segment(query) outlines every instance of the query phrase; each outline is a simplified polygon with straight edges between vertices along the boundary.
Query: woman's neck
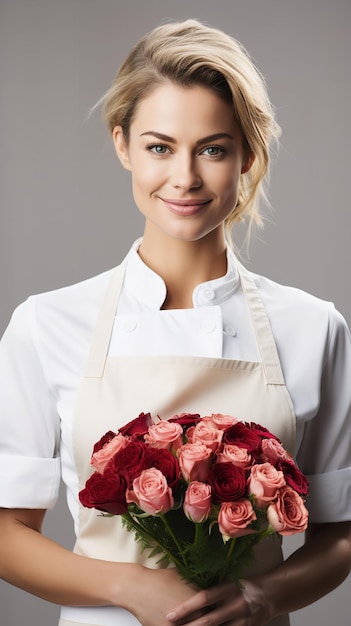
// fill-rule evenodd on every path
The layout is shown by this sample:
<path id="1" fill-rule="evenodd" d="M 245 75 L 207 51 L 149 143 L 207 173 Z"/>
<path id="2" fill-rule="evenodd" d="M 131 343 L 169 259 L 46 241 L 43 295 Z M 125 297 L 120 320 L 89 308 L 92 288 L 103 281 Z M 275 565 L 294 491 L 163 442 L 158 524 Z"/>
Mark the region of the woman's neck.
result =
<path id="1" fill-rule="evenodd" d="M 171 239 L 151 242 L 146 236 L 143 240 L 139 249 L 139 254 L 144 262 L 164 280 L 167 288 L 167 296 L 162 309 L 180 309 L 193 307 L 192 295 L 195 287 L 200 283 L 218 278 L 226 274 L 227 269 L 226 246 L 225 240 L 219 241 L 207 241 L 203 239 L 193 242 L 182 241 Z"/>

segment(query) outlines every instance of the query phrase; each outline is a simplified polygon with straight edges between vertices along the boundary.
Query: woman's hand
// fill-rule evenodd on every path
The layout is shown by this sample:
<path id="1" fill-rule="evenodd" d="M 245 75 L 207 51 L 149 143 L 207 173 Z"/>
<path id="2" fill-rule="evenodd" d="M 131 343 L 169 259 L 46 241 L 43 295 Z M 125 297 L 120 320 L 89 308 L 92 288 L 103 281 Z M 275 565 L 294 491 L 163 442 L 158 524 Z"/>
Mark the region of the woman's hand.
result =
<path id="1" fill-rule="evenodd" d="M 206 612 L 206 626 L 263 626 L 276 616 L 300 609 L 316 601 L 339 585 L 350 572 L 351 558 L 351 522 L 340 522 L 325 524 L 311 524 L 306 534 L 306 542 L 281 565 L 266 573 L 244 582 L 241 590 L 232 584 L 221 585 L 205 591 L 201 591 L 179 605 L 175 605 L 168 615 L 169 622 L 176 625 L 204 626 L 204 621 L 196 618 L 194 614 L 200 615 Z"/>
<path id="2" fill-rule="evenodd" d="M 135 571 L 133 580 L 129 580 L 126 586 L 124 608 L 132 612 L 143 626 L 170 626 L 166 616 L 172 610 L 174 606 L 183 606 L 198 592 L 182 579 L 175 568 L 163 569 L 152 569 L 140 566 L 139 571 Z"/>
<path id="3" fill-rule="evenodd" d="M 167 617 L 170 622 L 177 625 L 203 626 L 204 622 L 198 617 L 206 613 L 206 626 L 218 626 L 222 625 L 231 626 L 262 626 L 268 623 L 270 616 L 263 592 L 258 586 L 248 581 L 242 581 L 242 589 L 233 583 L 226 583 L 207 590 L 202 590 L 197 593 L 170 612 Z"/>

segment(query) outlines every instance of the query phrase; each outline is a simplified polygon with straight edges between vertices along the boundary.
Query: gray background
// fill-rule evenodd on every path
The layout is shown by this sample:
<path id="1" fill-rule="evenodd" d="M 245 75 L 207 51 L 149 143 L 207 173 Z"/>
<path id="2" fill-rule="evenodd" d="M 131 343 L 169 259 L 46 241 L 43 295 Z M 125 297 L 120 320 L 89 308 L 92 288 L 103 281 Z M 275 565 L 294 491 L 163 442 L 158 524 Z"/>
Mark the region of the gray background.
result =
<path id="1" fill-rule="evenodd" d="M 280 282 L 295 285 L 333 302 L 351 324 L 349 279 L 350 243 L 349 187 L 350 183 L 350 117 L 351 5 L 350 0 L 157 0 L 0 0 L 1 126 L 1 177 L 0 284 L 1 288 L 0 331 L 4 330 L 14 307 L 30 294 L 76 282 L 117 264 L 142 230 L 142 221 L 133 204 L 128 175 L 120 168 L 98 112 L 87 121 L 87 113 L 110 84 L 122 59 L 140 36 L 164 20 L 194 17 L 227 31 L 246 46 L 266 78 L 283 132 L 279 157 L 273 164 L 270 199 L 274 210 L 267 216 L 266 226 L 242 257 L 249 267 Z M 58 609 L 4 583 L 0 583 L 0 621 L 2 626 L 53 626 L 57 623 Z M 350 577 L 336 592 L 291 617 L 293 626 L 349 626 Z M 72 543 L 72 530 L 62 495 L 57 508 L 47 516 L 46 533 L 70 547 Z M 287 543 L 287 552 L 300 543 L 295 539 Z"/>

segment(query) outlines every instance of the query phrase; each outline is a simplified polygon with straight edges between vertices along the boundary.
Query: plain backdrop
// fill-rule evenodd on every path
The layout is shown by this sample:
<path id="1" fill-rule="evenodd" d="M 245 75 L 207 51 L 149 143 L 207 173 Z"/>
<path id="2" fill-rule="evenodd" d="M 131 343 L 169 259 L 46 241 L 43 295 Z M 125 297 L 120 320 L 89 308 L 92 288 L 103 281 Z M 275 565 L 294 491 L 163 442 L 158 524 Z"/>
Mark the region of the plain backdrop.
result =
<path id="1" fill-rule="evenodd" d="M 242 250 L 245 265 L 280 282 L 297 286 L 333 302 L 351 324 L 349 276 L 350 262 L 350 122 L 351 2 L 344 0 L 0 0 L 1 113 L 0 118 L 1 179 L 0 282 L 1 291 L 0 330 L 4 331 L 14 307 L 29 295 L 79 281 L 117 264 L 144 227 L 131 196 L 129 175 L 120 168 L 99 113 L 88 118 L 88 111 L 107 89 L 125 55 L 140 36 L 162 22 L 193 17 L 225 30 L 243 43 L 266 78 L 282 131 L 280 152 L 273 162 L 270 197 L 273 211 L 267 213 L 266 226 L 251 243 L 250 251 Z M 0 587 L 0 626 L 56 626 L 58 617 L 58 608 L 1 582 Z M 293 626 L 349 626 L 350 576 L 338 590 L 291 618 Z M 45 532 L 68 547 L 74 542 L 63 493 L 57 506 L 47 517 Z M 287 553 L 300 543 L 298 539 L 287 543 Z"/>

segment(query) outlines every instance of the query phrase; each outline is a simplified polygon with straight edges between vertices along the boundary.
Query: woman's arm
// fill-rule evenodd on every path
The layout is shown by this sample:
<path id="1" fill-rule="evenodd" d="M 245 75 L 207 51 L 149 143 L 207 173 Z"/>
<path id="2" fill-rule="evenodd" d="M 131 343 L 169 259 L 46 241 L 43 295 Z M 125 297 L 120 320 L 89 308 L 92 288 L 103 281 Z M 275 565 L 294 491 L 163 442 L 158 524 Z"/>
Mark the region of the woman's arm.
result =
<path id="1" fill-rule="evenodd" d="M 96 606 L 113 605 L 122 607 L 133 613 L 144 626 L 166 626 L 166 615 L 172 607 L 183 602 L 195 592 L 181 580 L 175 570 L 154 570 L 130 563 L 117 563 L 89 558 L 72 553 L 41 534 L 41 529 L 45 513 L 43 510 L 11 509 L 0 509 L 0 577 L 8 582 L 48 601 L 59 604 L 74 606 Z"/>
<path id="2" fill-rule="evenodd" d="M 311 524 L 306 534 L 306 540 L 304 545 L 290 556 L 282 565 L 257 581 L 263 592 L 275 615 L 300 609 L 314 602 L 340 585 L 350 572 L 351 566 L 351 521 L 325 524 Z"/>
<path id="3" fill-rule="evenodd" d="M 244 581 L 242 592 L 230 584 L 224 585 L 200 592 L 181 605 L 175 608 L 168 616 L 170 622 L 195 626 L 201 623 L 190 617 L 193 613 L 207 607 L 213 607 L 207 616 L 207 626 L 231 625 L 250 626 L 263 626 L 276 616 L 300 609 L 314 602 L 337 587 L 347 577 L 351 567 L 351 521 L 326 524 L 313 524 L 308 531 L 305 544 L 295 552 L 281 565 L 266 574 Z"/>
<path id="4" fill-rule="evenodd" d="M 73 605 L 103 605 L 108 603 L 109 596 L 112 592 L 111 585 L 116 575 L 109 564 L 102 561 L 96 561 L 75 555 L 41 534 L 41 530 L 45 512 L 41 510 L 13 509 L 0 509 L 0 576 L 10 583 L 54 603 Z M 114 591 L 118 594 L 118 588 Z"/>

